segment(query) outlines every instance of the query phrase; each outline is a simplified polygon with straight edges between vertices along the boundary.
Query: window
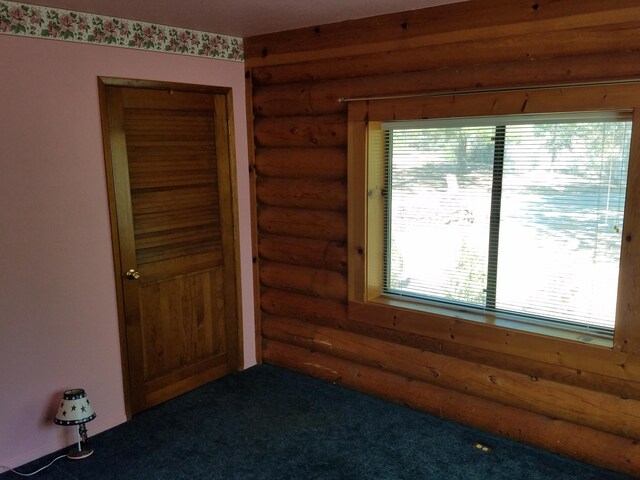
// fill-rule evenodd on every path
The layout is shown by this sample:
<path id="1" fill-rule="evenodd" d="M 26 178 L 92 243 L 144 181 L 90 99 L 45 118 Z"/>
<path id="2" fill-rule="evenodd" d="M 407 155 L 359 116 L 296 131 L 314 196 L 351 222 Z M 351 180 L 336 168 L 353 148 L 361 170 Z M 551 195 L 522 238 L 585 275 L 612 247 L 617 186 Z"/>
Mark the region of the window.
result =
<path id="1" fill-rule="evenodd" d="M 591 331 L 612 332 L 614 326 L 620 252 L 632 120 L 628 112 L 595 112 L 557 115 L 542 114 L 383 123 L 386 151 L 384 292 L 474 310 L 486 310 L 532 322 L 554 322 Z"/>
<path id="2" fill-rule="evenodd" d="M 450 340 L 454 329 L 463 328 L 465 340 L 483 348 L 504 348 L 505 336 L 519 330 L 518 348 L 524 348 L 528 341 L 541 347 L 540 335 L 625 350 L 640 330 L 640 299 L 634 287 L 640 275 L 640 244 L 633 233 L 640 230 L 638 153 L 640 85 L 613 85 L 365 100 L 349 103 L 349 318 L 378 326 Z M 551 356 L 560 344 L 548 343 Z"/>

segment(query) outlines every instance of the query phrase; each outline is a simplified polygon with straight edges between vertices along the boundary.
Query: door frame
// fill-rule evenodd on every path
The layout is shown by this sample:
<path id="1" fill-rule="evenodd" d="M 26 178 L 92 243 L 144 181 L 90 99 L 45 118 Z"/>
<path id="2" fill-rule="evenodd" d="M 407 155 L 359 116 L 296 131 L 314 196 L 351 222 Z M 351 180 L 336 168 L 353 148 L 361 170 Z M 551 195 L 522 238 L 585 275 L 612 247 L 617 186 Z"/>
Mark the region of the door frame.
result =
<path id="1" fill-rule="evenodd" d="M 123 281 L 124 277 L 120 261 L 121 252 L 119 236 L 115 189 L 106 93 L 107 87 L 119 87 L 183 91 L 224 95 L 226 108 L 229 179 L 224 179 L 229 182 L 232 209 L 234 258 L 233 262 L 235 290 L 235 302 L 237 337 L 237 345 L 230 345 L 229 353 L 236 353 L 235 358 L 228 358 L 229 367 L 233 371 L 240 370 L 243 365 L 242 302 L 238 208 L 238 186 L 236 165 L 232 89 L 228 87 L 221 87 L 170 82 L 142 80 L 107 77 L 98 77 L 98 85 L 105 168 L 107 187 L 114 268 L 114 276 L 116 291 L 118 323 L 125 411 L 127 420 L 132 419 L 132 407 L 129 372 L 129 358 L 127 346 L 126 325 Z"/>

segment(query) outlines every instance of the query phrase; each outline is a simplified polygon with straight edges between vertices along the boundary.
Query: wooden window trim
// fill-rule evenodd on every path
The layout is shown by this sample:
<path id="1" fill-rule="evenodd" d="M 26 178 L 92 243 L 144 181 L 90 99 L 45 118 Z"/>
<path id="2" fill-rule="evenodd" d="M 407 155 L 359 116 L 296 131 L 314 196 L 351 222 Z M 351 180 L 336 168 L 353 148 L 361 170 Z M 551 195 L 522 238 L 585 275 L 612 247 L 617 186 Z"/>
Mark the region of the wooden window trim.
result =
<path id="1" fill-rule="evenodd" d="M 349 297 L 349 319 L 381 327 L 500 352 L 623 378 L 629 378 L 625 368 L 630 362 L 630 354 L 640 354 L 640 296 L 635 285 L 640 275 L 640 238 L 636 239 L 636 232 L 640 235 L 640 98 L 640 84 L 574 87 L 390 99 L 353 101 L 349 103 L 348 141 L 349 161 L 348 179 Z M 489 314 L 469 314 L 383 296 L 380 270 L 382 263 L 382 176 L 369 162 L 369 155 L 384 151 L 378 143 L 383 137 L 377 134 L 382 121 L 500 115 L 602 110 L 632 110 L 633 120 L 620 268 L 614 341 L 581 342 L 574 331 L 533 325 L 525 330 Z"/>

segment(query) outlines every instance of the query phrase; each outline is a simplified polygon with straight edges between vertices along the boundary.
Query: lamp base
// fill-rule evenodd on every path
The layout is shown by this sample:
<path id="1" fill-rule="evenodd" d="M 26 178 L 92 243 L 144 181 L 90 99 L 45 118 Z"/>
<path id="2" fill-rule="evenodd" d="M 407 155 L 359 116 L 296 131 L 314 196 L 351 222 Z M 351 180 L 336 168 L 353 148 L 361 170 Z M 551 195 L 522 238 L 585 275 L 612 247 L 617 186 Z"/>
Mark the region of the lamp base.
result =
<path id="1" fill-rule="evenodd" d="M 93 449 L 92 448 L 88 448 L 88 449 L 79 450 L 75 449 L 71 449 L 67 454 L 67 458 L 73 460 L 77 460 L 85 458 L 89 456 L 93 453 Z"/>

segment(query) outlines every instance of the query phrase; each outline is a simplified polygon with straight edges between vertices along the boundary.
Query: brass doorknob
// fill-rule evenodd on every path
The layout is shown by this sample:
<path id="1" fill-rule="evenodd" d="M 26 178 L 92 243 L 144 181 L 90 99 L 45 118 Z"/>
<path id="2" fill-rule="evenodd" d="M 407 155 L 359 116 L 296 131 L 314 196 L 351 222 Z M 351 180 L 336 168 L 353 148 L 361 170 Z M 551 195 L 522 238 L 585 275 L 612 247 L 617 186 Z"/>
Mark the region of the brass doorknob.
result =
<path id="1" fill-rule="evenodd" d="M 126 278 L 129 280 L 136 280 L 140 278 L 140 273 L 134 269 L 130 269 L 130 270 L 126 272 Z"/>

